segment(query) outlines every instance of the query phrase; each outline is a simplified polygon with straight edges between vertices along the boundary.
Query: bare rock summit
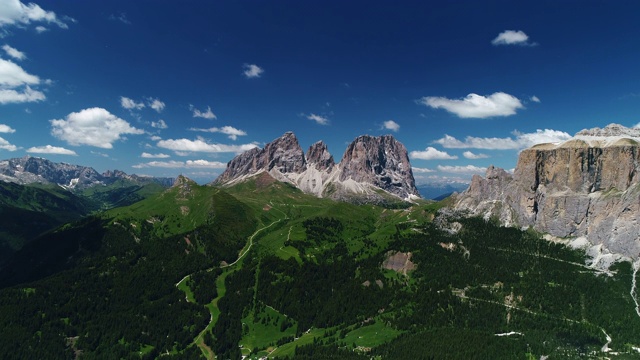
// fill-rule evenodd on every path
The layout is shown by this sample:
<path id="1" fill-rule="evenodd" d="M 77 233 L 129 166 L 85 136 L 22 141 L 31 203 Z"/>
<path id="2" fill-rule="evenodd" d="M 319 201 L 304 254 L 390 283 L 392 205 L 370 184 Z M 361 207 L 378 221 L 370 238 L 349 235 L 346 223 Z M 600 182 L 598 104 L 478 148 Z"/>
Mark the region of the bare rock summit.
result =
<path id="1" fill-rule="evenodd" d="M 391 135 L 375 137 L 366 135 L 356 138 L 347 148 L 340 163 L 336 164 L 325 143 L 321 141 L 311 145 L 305 156 L 293 132 L 289 132 L 269 143 L 262 149 L 253 149 L 237 156 L 228 163 L 227 168 L 212 184 L 230 186 L 254 176 L 265 172 L 277 180 L 290 183 L 307 193 L 322 197 L 355 202 L 385 202 L 391 199 L 408 199 L 419 198 L 408 157 L 406 148 Z"/>

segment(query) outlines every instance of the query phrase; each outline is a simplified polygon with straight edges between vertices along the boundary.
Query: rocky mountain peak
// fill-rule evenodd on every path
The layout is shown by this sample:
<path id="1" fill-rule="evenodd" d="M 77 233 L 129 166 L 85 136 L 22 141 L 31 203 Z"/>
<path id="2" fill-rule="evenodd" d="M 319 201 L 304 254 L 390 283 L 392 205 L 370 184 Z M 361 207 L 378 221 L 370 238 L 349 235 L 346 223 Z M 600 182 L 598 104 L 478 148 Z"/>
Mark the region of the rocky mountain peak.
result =
<path id="1" fill-rule="evenodd" d="M 308 164 L 313 164 L 317 170 L 330 172 L 333 168 L 335 164 L 333 156 L 329 153 L 327 145 L 323 141 L 319 141 L 310 146 L 306 154 L 306 160 Z"/>
<path id="2" fill-rule="evenodd" d="M 263 161 L 262 165 L 266 165 L 266 170 L 276 169 L 282 173 L 300 173 L 306 169 L 306 162 L 304 153 L 298 142 L 297 138 L 293 132 L 287 132 L 279 138 L 266 145 L 261 156 Z"/>
<path id="3" fill-rule="evenodd" d="M 407 198 L 411 196 L 419 196 L 416 187 L 406 148 L 391 135 L 375 137 L 367 135 L 363 135 L 356 138 L 347 148 L 340 163 L 341 171 L 340 180 L 345 181 L 350 179 L 359 182 L 368 182 L 388 192 L 403 198 Z"/>
<path id="4" fill-rule="evenodd" d="M 298 142 L 297 138 L 293 132 L 287 132 L 280 137 L 265 145 L 264 149 L 254 148 L 239 155 L 228 162 L 226 170 L 212 183 L 217 184 L 224 184 L 237 179 L 251 175 L 263 170 L 270 171 L 274 169 L 282 173 L 298 173 L 303 172 L 306 168 L 306 162 L 303 151 Z"/>

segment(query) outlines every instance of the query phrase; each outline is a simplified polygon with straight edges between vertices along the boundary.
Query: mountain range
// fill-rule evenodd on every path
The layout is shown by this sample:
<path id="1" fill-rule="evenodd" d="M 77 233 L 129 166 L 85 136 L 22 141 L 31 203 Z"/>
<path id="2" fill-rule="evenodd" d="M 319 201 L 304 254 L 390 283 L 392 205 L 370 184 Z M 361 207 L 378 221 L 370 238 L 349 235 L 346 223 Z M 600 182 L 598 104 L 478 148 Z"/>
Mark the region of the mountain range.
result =
<path id="1" fill-rule="evenodd" d="M 227 187 L 262 173 L 266 173 L 276 180 L 292 184 L 304 192 L 320 197 L 356 202 L 377 203 L 401 200 L 411 200 L 420 198 L 415 182 L 405 146 L 390 135 L 376 137 L 365 135 L 357 137 L 346 149 L 339 163 L 335 163 L 324 142 L 319 141 L 310 146 L 305 155 L 294 133 L 288 132 L 282 136 L 267 144 L 261 149 L 255 148 L 237 156 L 228 163 L 227 168 L 212 184 Z"/>
<path id="2" fill-rule="evenodd" d="M 638 264 L 633 255 L 636 207 L 639 199 L 637 168 L 638 141 L 633 130 L 613 125 L 580 132 L 569 143 L 538 145 L 522 151 L 514 174 L 490 166 L 484 178 L 476 175 L 468 189 L 441 202 L 419 200 L 405 147 L 391 136 L 357 136 L 337 164 L 322 141 L 303 152 L 294 134 L 288 133 L 261 148 L 238 155 L 212 184 L 200 185 L 181 175 L 168 188 L 163 181 L 131 176 L 116 171 L 99 174 L 91 169 L 27 158 L 9 160 L 5 177 L 32 184 L 0 183 L 1 235 L 24 236 L 18 229 L 38 229 L 36 221 L 46 225 L 0 263 L 0 359 L 50 358 L 303 359 L 388 359 L 449 358 L 453 359 L 634 358 L 640 353 L 640 308 L 636 289 Z M 610 239 L 594 237 L 609 230 Z"/>
<path id="3" fill-rule="evenodd" d="M 28 156 L 20 158 L 14 158 L 0 161 L 0 180 L 20 184 L 31 184 L 35 183 L 46 184 L 56 184 L 65 188 L 80 190 L 97 185 L 108 185 L 118 180 L 127 180 L 138 184 L 149 183 L 157 183 L 163 186 L 170 186 L 173 182 L 173 178 L 163 178 L 147 177 L 135 175 L 129 175 L 119 170 L 110 170 L 101 174 L 91 167 L 62 163 L 55 163 L 49 160 L 43 158 Z"/>

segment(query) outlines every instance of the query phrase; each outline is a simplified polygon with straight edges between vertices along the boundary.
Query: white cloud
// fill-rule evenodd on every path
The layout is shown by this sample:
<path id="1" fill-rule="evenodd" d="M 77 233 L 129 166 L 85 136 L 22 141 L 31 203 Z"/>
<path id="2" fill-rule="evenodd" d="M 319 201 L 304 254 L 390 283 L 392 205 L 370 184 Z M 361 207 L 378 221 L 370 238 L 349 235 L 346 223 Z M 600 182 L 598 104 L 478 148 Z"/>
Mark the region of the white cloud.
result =
<path id="1" fill-rule="evenodd" d="M 329 119 L 326 117 L 325 117 L 315 114 L 311 113 L 313 114 L 306 115 L 306 117 L 307 119 L 315 121 L 317 124 L 324 125 L 328 125 L 329 123 Z"/>
<path id="2" fill-rule="evenodd" d="M 457 159 L 458 157 L 436 149 L 432 147 L 428 147 L 423 151 L 411 151 L 409 155 L 412 159 L 431 160 L 442 160 Z"/>
<path id="3" fill-rule="evenodd" d="M 518 30 L 519 31 L 511 30 L 506 30 L 501 33 L 495 38 L 490 42 L 494 45 L 514 45 L 531 46 L 538 45 L 535 43 L 530 43 L 528 35 L 522 31 Z"/>
<path id="4" fill-rule="evenodd" d="M 14 103 L 35 102 L 46 100 L 46 96 L 42 92 L 31 89 L 28 85 L 22 92 L 11 89 L 4 89 L 0 90 L 0 104 Z"/>
<path id="5" fill-rule="evenodd" d="M 538 97 L 534 95 L 535 96 L 531 96 L 530 100 L 534 102 L 539 103 L 541 102 L 539 98 Z"/>
<path id="6" fill-rule="evenodd" d="M 142 158 L 169 158 L 170 156 L 166 154 L 160 153 L 156 154 L 152 154 L 145 152 L 144 151 L 141 155 Z"/>
<path id="7" fill-rule="evenodd" d="M 489 158 L 489 156 L 485 154 L 479 153 L 480 154 L 475 154 L 470 151 L 465 151 L 463 154 L 464 157 L 468 159 L 482 159 Z"/>
<path id="8" fill-rule="evenodd" d="M 26 152 L 31 153 L 49 154 L 70 155 L 77 156 L 77 153 L 75 151 L 63 148 L 64 147 L 56 147 L 51 145 L 48 145 L 44 146 L 32 147 L 26 150 Z"/>
<path id="9" fill-rule="evenodd" d="M 412 172 L 415 173 L 421 174 L 424 173 L 431 173 L 436 171 L 431 169 L 426 168 L 422 168 L 412 167 Z"/>
<path id="10" fill-rule="evenodd" d="M 131 20 L 130 22 L 126 16 L 126 13 L 121 13 L 118 15 L 111 14 L 109 17 L 109 20 L 112 20 L 119 21 L 127 25 L 131 25 Z"/>
<path id="11" fill-rule="evenodd" d="M 218 117 L 214 114 L 209 106 L 207 106 L 207 111 L 203 112 L 197 109 L 192 105 L 188 106 L 193 112 L 193 117 L 198 117 L 212 120 L 217 118 Z"/>
<path id="12" fill-rule="evenodd" d="M 192 128 L 188 130 L 195 131 L 214 133 L 222 133 L 228 135 L 229 139 L 236 140 L 238 136 L 245 136 L 248 134 L 244 131 L 230 126 L 223 126 L 222 128 L 214 127 L 208 129 Z"/>
<path id="13" fill-rule="evenodd" d="M 155 136 L 151 136 L 150 139 L 153 141 L 158 141 L 162 139 L 160 136 L 154 135 Z"/>
<path id="14" fill-rule="evenodd" d="M 461 174 L 482 174 L 486 172 L 486 168 L 471 165 L 461 166 L 448 166 L 438 165 L 437 167 L 439 171 L 448 173 Z"/>
<path id="15" fill-rule="evenodd" d="M 154 110 L 159 113 L 164 110 L 166 104 L 158 99 L 154 99 L 150 98 L 149 100 L 148 98 L 148 106 Z"/>
<path id="16" fill-rule="evenodd" d="M 262 68 L 254 64 L 247 64 L 243 65 L 244 70 L 245 69 L 243 73 L 246 78 L 257 78 L 261 77 L 261 76 L 264 71 Z"/>
<path id="17" fill-rule="evenodd" d="M 66 120 L 56 119 L 50 120 L 52 127 L 51 134 L 57 138 L 63 140 L 72 145 L 86 145 L 109 149 L 113 148 L 113 142 L 121 139 L 122 135 L 129 134 L 143 134 L 144 131 L 134 128 L 126 121 L 115 116 L 104 109 L 95 107 L 82 110 L 79 112 L 73 112 L 66 116 Z"/>
<path id="18" fill-rule="evenodd" d="M 395 132 L 399 131 L 400 127 L 400 125 L 399 124 L 392 120 L 388 120 L 383 123 L 385 129 L 390 130 Z"/>
<path id="19" fill-rule="evenodd" d="M 186 162 L 178 161 L 153 161 L 151 162 L 138 164 L 133 166 L 135 168 L 162 167 L 160 168 L 196 168 L 219 169 L 226 169 L 227 165 L 228 164 L 220 162 L 204 160 L 200 159 L 201 160 L 187 160 Z"/>
<path id="20" fill-rule="evenodd" d="M 120 98 L 120 103 L 122 107 L 126 109 L 131 110 L 136 109 L 134 110 L 139 110 L 145 107 L 144 103 L 140 102 L 136 102 L 132 99 L 122 96 Z"/>
<path id="21" fill-rule="evenodd" d="M 218 153 L 237 153 L 246 151 L 256 147 L 256 144 L 231 145 L 221 144 L 210 144 L 200 138 L 193 140 L 181 138 L 183 139 L 171 139 L 158 141 L 157 146 L 163 148 L 179 152 L 195 152 Z"/>
<path id="22" fill-rule="evenodd" d="M 443 97 L 424 97 L 418 102 L 435 109 L 444 109 L 462 118 L 485 118 L 497 116 L 507 116 L 514 115 L 518 109 L 524 108 L 520 100 L 513 96 L 503 92 L 497 92 L 487 97 L 472 93 L 461 99 L 450 99 Z"/>
<path id="23" fill-rule="evenodd" d="M 0 133 L 15 133 L 16 130 L 5 124 L 0 124 Z"/>
<path id="24" fill-rule="evenodd" d="M 2 59 L 0 57 L 0 86 L 9 87 L 13 88 L 14 87 L 25 85 L 36 85 L 40 83 L 39 77 L 34 75 L 29 74 L 21 67 L 11 61 Z"/>
<path id="25" fill-rule="evenodd" d="M 42 26 L 37 26 L 35 29 L 39 34 L 45 32 L 49 30 L 46 27 Z"/>
<path id="26" fill-rule="evenodd" d="M 6 140 L 4 138 L 0 137 L 0 149 L 9 150 L 7 151 L 12 151 L 12 152 L 17 150 L 17 148 L 15 145 L 11 144 Z"/>
<path id="27" fill-rule="evenodd" d="M 26 59 L 26 54 L 6 44 L 2 46 L 2 49 L 11 57 L 17 60 L 22 60 Z"/>
<path id="28" fill-rule="evenodd" d="M 61 28 L 67 29 L 68 25 L 59 19 L 57 15 L 52 11 L 47 11 L 43 9 L 38 5 L 33 3 L 25 4 L 18 0 L 3 0 L 0 6 L 0 27 L 4 27 L 8 25 L 27 25 L 33 22 L 44 22 L 58 25 Z M 76 20 L 65 17 L 65 20 L 72 22 Z"/>
<path id="29" fill-rule="evenodd" d="M 160 119 L 159 121 L 155 122 L 151 122 L 151 126 L 155 128 L 162 129 L 167 129 L 168 127 L 168 126 L 164 120 Z"/>
<path id="30" fill-rule="evenodd" d="M 497 150 L 523 149 L 541 143 L 556 143 L 568 140 L 572 136 L 565 132 L 548 129 L 542 130 L 538 129 L 533 133 L 521 133 L 517 131 L 512 132 L 515 137 L 499 138 L 494 137 L 488 138 L 484 138 L 468 136 L 463 141 L 459 140 L 452 136 L 446 135 L 442 138 L 433 142 L 441 145 L 446 148 L 469 148 Z"/>

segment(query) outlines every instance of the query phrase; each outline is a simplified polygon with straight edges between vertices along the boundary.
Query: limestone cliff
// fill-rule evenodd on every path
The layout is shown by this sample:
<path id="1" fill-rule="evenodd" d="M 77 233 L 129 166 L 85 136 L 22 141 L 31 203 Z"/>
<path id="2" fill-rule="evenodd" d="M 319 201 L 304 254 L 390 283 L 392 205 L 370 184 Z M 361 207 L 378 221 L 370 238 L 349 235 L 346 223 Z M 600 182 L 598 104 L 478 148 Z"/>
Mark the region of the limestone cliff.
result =
<path id="1" fill-rule="evenodd" d="M 640 210 L 640 130 L 626 128 L 620 125 L 612 124 L 602 129 L 584 130 L 568 141 L 558 144 L 543 144 L 521 151 L 513 176 L 500 169 L 489 167 L 485 178 L 475 175 L 468 190 L 457 196 L 455 207 L 488 217 L 495 216 L 504 224 L 532 228 L 559 238 L 584 237 L 593 245 L 600 245 L 609 252 L 636 259 L 640 256 L 640 225 L 637 220 Z"/>

